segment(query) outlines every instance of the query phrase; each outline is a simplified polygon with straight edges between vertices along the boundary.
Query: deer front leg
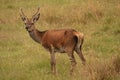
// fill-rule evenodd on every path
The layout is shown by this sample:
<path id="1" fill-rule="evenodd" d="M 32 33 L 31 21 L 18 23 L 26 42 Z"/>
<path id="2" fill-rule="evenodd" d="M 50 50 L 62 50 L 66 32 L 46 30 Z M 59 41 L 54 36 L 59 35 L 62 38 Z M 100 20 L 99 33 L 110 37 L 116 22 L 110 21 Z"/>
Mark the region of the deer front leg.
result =
<path id="1" fill-rule="evenodd" d="M 53 74 L 56 74 L 56 64 L 55 57 L 55 53 L 51 53 L 51 69 Z"/>
<path id="2" fill-rule="evenodd" d="M 56 63 L 54 50 L 53 46 L 51 46 L 51 53 L 50 51 L 51 59 L 51 69 L 53 74 L 56 74 Z"/>

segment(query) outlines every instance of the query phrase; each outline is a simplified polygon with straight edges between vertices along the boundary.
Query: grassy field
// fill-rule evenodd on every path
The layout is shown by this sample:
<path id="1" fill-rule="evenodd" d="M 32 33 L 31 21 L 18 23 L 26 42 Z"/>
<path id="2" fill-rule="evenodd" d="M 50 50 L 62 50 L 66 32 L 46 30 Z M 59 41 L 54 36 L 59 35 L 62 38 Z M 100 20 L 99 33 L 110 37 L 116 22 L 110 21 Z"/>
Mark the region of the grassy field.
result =
<path id="1" fill-rule="evenodd" d="M 120 0 L 1 0 L 0 3 L 0 80 L 120 80 Z M 76 59 L 78 64 L 77 64 L 74 76 L 70 76 L 69 74 L 70 66 L 70 62 L 68 57 L 67 54 L 56 54 L 57 66 L 58 73 L 56 77 L 50 74 L 46 74 L 50 71 L 50 56 L 48 52 L 39 44 L 33 41 L 29 36 L 27 32 L 24 28 L 24 25 L 19 15 L 20 9 L 21 8 L 23 8 L 23 10 L 27 16 L 31 17 L 35 12 L 38 7 L 41 7 L 40 11 L 41 15 L 40 19 L 36 24 L 36 28 L 37 28 L 42 31 L 49 29 L 56 29 L 71 28 L 75 29 L 84 33 L 85 37 L 85 41 L 83 47 L 83 53 L 87 61 L 87 65 L 82 65 L 80 60 L 78 56 L 75 54 Z"/>

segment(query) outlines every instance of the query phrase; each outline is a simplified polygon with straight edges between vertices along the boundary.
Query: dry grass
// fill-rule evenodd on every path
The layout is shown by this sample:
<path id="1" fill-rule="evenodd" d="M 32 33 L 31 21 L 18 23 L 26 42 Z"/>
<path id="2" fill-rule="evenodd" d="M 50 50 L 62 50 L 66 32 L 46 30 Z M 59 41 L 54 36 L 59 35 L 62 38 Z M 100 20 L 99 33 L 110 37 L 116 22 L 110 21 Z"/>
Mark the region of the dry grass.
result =
<path id="1" fill-rule="evenodd" d="M 56 27 L 65 26 L 70 26 L 74 25 L 74 27 L 76 23 L 76 25 L 83 24 L 87 24 L 92 21 L 93 22 L 98 22 L 98 20 L 100 20 L 103 16 L 104 12 L 102 11 L 103 7 L 101 7 L 101 6 L 94 3 L 91 4 L 90 2 L 89 4 L 86 5 L 88 6 L 82 5 L 77 5 L 61 6 L 57 6 L 59 7 L 53 6 L 46 6 L 41 9 L 41 16 L 42 14 L 41 18 L 42 22 L 40 23 L 46 23 L 51 25 L 52 26 L 58 26 Z"/>
<path id="2" fill-rule="evenodd" d="M 106 59 L 98 59 L 94 57 L 89 59 L 90 60 L 87 65 L 83 68 L 81 74 L 83 78 L 83 79 L 88 80 L 114 80 L 114 78 L 117 78 L 115 80 L 119 80 L 120 70 L 120 56 L 118 55 L 113 56 L 112 58 Z"/>

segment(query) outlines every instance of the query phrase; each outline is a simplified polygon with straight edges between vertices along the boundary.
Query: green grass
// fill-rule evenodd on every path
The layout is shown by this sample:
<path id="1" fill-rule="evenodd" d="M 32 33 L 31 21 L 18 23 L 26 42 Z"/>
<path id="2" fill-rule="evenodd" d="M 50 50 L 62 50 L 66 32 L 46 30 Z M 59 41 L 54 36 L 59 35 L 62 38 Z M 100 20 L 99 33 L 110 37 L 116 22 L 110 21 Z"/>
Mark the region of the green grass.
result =
<path id="1" fill-rule="evenodd" d="M 29 0 L 1 0 L 0 5 L 0 80 L 55 80 L 119 80 L 120 78 L 120 53 L 120 1 L 118 0 Z M 82 65 L 80 60 L 79 57 L 75 54 L 76 59 L 78 63 L 76 67 L 75 73 L 74 77 L 69 75 L 70 66 L 70 62 L 68 58 L 67 54 L 56 54 L 57 64 L 58 75 L 56 76 L 51 75 L 53 74 L 47 74 L 50 70 L 50 57 L 48 52 L 39 44 L 33 41 L 29 36 L 27 32 L 24 28 L 24 24 L 20 18 L 19 13 L 20 8 L 23 8 L 23 10 L 28 17 L 31 17 L 35 12 L 39 6 L 41 7 L 40 11 L 41 15 L 40 20 L 36 23 L 36 27 L 41 31 L 49 29 L 56 29 L 71 28 L 75 29 L 84 33 L 85 37 L 85 41 L 83 47 L 83 53 L 87 61 L 87 65 L 85 66 Z M 117 55 L 118 57 L 115 56 Z"/>

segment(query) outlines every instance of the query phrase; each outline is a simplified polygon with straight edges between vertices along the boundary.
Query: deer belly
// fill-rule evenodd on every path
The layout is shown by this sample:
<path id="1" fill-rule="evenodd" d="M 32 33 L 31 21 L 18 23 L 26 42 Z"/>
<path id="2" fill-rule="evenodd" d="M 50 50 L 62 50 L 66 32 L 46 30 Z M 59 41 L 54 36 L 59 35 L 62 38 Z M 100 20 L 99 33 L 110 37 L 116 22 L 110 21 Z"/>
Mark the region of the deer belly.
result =
<path id="1" fill-rule="evenodd" d="M 65 53 L 65 49 L 62 47 L 58 48 L 54 48 L 54 52 Z"/>
<path id="2" fill-rule="evenodd" d="M 65 48 L 64 47 L 60 47 L 56 46 L 58 47 L 51 45 L 44 45 L 42 44 L 43 47 L 48 51 L 54 50 L 52 51 L 54 52 L 65 53 Z"/>

